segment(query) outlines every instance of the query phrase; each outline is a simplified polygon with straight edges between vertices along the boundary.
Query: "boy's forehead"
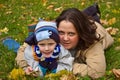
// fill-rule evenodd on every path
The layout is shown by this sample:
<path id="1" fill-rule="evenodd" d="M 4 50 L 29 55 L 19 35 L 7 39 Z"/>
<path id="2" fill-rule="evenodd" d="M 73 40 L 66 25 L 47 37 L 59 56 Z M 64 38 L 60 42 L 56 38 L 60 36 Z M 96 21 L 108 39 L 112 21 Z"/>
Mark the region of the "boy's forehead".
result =
<path id="1" fill-rule="evenodd" d="M 39 43 L 56 43 L 53 39 L 49 38 L 50 39 L 45 39 L 38 42 Z"/>

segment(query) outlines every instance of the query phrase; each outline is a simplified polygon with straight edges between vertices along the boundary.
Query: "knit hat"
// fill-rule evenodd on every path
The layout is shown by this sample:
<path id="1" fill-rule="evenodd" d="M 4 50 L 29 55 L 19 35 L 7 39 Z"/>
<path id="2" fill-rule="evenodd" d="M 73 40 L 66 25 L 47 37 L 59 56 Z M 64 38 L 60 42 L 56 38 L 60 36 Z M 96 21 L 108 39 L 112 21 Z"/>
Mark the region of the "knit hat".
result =
<path id="1" fill-rule="evenodd" d="M 59 34 L 57 30 L 56 23 L 55 22 L 45 21 L 41 21 L 37 23 L 39 24 L 36 25 L 35 31 L 34 31 L 37 42 L 40 41 L 51 38 L 51 39 L 55 40 L 56 43 L 59 43 L 60 41 Z"/>

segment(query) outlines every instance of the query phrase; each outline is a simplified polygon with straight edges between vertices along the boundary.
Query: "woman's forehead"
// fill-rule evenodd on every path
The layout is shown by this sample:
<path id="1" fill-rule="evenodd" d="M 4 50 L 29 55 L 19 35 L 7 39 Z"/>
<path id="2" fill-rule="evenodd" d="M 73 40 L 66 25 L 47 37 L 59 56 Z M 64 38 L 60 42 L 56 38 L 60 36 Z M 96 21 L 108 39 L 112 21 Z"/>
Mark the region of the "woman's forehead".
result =
<path id="1" fill-rule="evenodd" d="M 74 33 L 77 33 L 77 31 L 72 23 L 68 21 L 61 21 L 59 25 L 58 30 L 59 32 L 72 33 L 70 32 Z"/>

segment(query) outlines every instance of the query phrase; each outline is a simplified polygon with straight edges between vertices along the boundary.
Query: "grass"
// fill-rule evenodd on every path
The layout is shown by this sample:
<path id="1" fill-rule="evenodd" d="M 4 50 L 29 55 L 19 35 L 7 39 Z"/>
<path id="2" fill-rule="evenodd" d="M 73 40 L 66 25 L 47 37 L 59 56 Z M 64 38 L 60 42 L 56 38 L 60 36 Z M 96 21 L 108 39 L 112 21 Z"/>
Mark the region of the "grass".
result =
<path id="1" fill-rule="evenodd" d="M 4 38 L 5 37 L 10 36 L 14 39 L 21 44 L 24 42 L 25 37 L 27 37 L 28 33 L 28 24 L 36 23 L 40 17 L 41 18 L 47 20 L 53 20 L 59 15 L 62 10 L 71 7 L 75 7 L 80 9 L 81 10 L 82 10 L 91 5 L 95 2 L 99 2 L 98 3 L 100 7 L 101 15 L 101 19 L 103 22 L 104 24 L 102 25 L 106 28 L 112 27 L 113 28 L 117 28 L 120 30 L 120 0 L 0 0 L 0 39 Z M 114 68 L 120 68 L 120 31 L 117 32 L 118 33 L 112 34 L 112 35 L 115 41 L 113 45 L 108 49 L 105 52 L 106 60 L 107 64 L 107 68 L 106 75 L 98 80 L 112 80 L 114 79 L 114 75 L 110 73 L 110 70 Z M 0 43 L 0 80 L 6 80 L 10 72 L 15 67 L 15 61 L 16 53 L 15 53 L 11 50 L 9 50 Z M 87 77 L 83 78 L 78 79 L 80 80 L 91 80 Z M 33 78 L 31 77 L 30 79 L 29 76 L 27 80 L 32 80 Z"/>

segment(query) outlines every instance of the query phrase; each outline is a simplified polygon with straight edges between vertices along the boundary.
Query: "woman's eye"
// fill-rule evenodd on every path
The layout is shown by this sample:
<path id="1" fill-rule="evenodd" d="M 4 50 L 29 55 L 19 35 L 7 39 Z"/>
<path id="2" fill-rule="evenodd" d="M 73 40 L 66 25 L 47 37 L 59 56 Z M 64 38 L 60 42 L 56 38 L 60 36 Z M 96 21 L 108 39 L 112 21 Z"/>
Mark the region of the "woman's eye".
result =
<path id="1" fill-rule="evenodd" d="M 64 32 L 60 31 L 59 32 L 60 35 L 64 35 Z"/>
<path id="2" fill-rule="evenodd" d="M 76 34 L 71 32 L 70 31 L 69 36 L 74 36 Z"/>

